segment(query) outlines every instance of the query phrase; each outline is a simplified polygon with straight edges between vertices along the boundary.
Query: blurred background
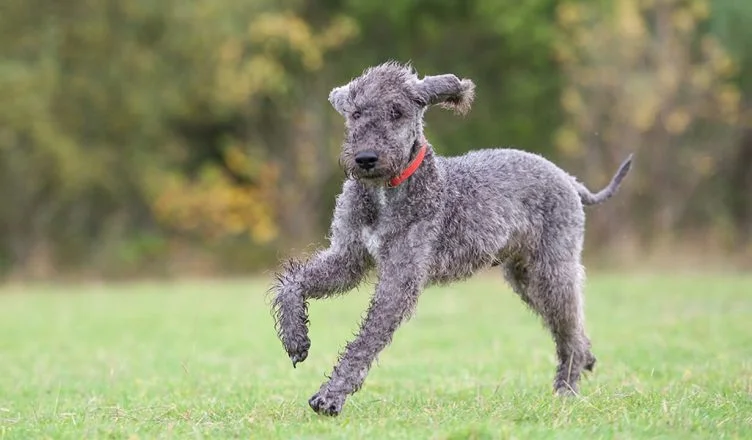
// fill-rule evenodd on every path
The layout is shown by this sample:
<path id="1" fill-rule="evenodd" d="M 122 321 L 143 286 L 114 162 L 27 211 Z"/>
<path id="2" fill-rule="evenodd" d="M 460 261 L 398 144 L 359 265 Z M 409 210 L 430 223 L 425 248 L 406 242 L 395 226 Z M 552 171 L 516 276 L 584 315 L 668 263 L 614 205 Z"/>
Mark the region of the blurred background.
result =
<path id="1" fill-rule="evenodd" d="M 321 245 L 343 177 L 337 163 L 343 121 L 326 100 L 329 90 L 350 80 L 368 66 L 388 60 L 410 61 L 421 75 L 451 73 L 475 80 L 478 94 L 472 111 L 462 119 L 436 108 L 428 112 L 426 134 L 440 154 L 455 155 L 477 148 L 511 146 L 544 154 L 597 190 L 604 185 L 627 154 L 636 153 L 636 164 L 617 198 L 590 210 L 585 259 L 603 268 L 688 264 L 752 269 L 752 2 L 744 0 L 393 0 L 3 0 L 0 12 L 0 275 L 6 280 L 75 279 L 180 276 L 220 276 L 258 273 L 275 266 L 280 258 Z"/>

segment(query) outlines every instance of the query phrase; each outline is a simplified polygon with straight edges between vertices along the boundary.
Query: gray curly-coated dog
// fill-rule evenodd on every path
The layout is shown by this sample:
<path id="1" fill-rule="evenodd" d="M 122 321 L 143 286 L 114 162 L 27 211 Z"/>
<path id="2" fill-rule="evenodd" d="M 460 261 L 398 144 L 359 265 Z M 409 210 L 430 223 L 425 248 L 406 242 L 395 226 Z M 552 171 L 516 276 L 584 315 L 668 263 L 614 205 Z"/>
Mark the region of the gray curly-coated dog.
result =
<path id="1" fill-rule="evenodd" d="M 474 98 L 474 82 L 449 74 L 419 78 L 410 67 L 391 62 L 370 68 L 346 85 L 331 90 L 329 101 L 346 120 L 346 134 L 340 161 L 348 176 L 338 197 L 330 232 L 330 246 L 313 254 L 306 262 L 288 261 L 274 283 L 273 311 L 280 340 L 294 365 L 307 359 L 309 349 L 307 301 L 344 293 L 356 287 L 373 267 L 379 278 L 368 311 L 354 340 L 347 344 L 329 378 L 308 403 L 319 414 L 339 415 L 347 396 L 360 389 L 376 356 L 389 344 L 397 328 L 413 313 L 420 293 L 426 286 L 466 279 L 479 269 L 500 265 L 506 279 L 523 301 L 540 315 L 554 337 L 558 362 L 553 387 L 558 394 L 574 394 L 582 371 L 592 370 L 595 361 L 585 329 L 582 288 L 584 273 L 581 260 L 585 221 L 583 206 L 597 204 L 613 196 L 631 166 L 631 156 L 623 163 L 605 190 L 595 194 L 556 165 L 537 155 L 512 149 L 486 149 L 451 158 L 438 157 L 423 136 L 423 116 L 428 106 L 437 105 L 465 114 Z"/>

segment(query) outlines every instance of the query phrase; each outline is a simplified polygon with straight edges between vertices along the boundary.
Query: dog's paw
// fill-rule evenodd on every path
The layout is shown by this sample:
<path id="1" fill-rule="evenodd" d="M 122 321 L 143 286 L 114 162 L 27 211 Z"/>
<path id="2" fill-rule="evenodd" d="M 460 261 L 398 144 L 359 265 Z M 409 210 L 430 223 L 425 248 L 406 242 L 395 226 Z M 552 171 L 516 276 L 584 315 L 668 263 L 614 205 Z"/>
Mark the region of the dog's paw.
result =
<path id="1" fill-rule="evenodd" d="M 592 372 L 594 369 L 597 359 L 596 358 L 592 353 L 588 352 L 586 358 L 586 362 L 584 368 L 586 370 Z"/>
<path id="2" fill-rule="evenodd" d="M 310 339 L 306 336 L 301 336 L 285 344 L 285 348 L 287 353 L 291 360 L 294 368 L 295 368 L 297 364 L 306 360 L 311 344 Z"/>
<path id="3" fill-rule="evenodd" d="M 557 396 L 564 397 L 574 397 L 579 395 L 577 387 L 569 384 L 565 382 L 557 382 L 554 386 L 554 392 Z"/>
<path id="4" fill-rule="evenodd" d="M 321 415 L 332 416 L 336 416 L 340 414 L 346 397 L 328 393 L 324 390 L 320 390 L 309 399 L 309 405 L 315 412 Z"/>

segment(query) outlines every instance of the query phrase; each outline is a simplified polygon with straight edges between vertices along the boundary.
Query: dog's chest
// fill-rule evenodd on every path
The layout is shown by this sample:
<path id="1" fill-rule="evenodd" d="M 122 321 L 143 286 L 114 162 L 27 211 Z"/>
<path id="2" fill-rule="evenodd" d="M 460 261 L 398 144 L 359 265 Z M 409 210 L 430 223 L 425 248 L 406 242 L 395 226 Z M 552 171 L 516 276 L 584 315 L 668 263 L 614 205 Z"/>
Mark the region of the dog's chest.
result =
<path id="1" fill-rule="evenodd" d="M 361 229 L 361 239 L 368 253 L 375 259 L 377 259 L 382 243 L 382 233 L 379 227 L 381 223 L 380 218 L 382 218 L 386 215 L 385 211 L 387 208 L 385 191 L 382 189 L 375 192 L 376 212 L 373 224 L 365 226 Z"/>
<path id="2" fill-rule="evenodd" d="M 378 254 L 381 244 L 381 238 L 377 228 L 368 226 L 365 226 L 361 231 L 361 238 L 364 245 L 368 252 L 373 258 L 377 258 Z"/>

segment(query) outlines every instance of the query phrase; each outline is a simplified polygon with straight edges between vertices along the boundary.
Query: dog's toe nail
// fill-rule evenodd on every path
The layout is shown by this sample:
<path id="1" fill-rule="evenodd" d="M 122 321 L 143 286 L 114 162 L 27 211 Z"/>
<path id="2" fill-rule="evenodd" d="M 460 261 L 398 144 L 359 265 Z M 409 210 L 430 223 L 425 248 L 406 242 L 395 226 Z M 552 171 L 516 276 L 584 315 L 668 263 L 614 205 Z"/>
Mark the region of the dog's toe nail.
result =
<path id="1" fill-rule="evenodd" d="M 305 351 L 301 353 L 291 354 L 290 356 L 293 366 L 295 369 L 297 364 L 303 362 L 307 357 L 308 353 L 309 352 Z"/>

